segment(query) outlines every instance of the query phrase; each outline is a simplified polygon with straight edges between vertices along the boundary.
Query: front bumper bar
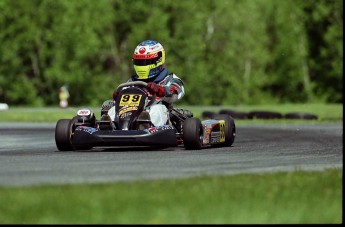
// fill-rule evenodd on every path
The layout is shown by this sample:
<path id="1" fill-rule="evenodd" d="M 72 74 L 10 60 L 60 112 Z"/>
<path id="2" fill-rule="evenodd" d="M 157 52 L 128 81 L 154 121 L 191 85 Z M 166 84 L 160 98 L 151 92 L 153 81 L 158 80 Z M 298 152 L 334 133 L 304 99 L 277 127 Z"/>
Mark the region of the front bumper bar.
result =
<path id="1" fill-rule="evenodd" d="M 94 128 L 84 126 L 80 126 L 76 128 L 71 139 L 71 145 L 77 148 L 80 147 L 96 147 L 137 146 L 155 146 L 172 147 L 178 145 L 176 135 L 176 131 L 173 129 L 169 129 L 152 132 L 145 131 L 141 130 L 98 130 Z"/>

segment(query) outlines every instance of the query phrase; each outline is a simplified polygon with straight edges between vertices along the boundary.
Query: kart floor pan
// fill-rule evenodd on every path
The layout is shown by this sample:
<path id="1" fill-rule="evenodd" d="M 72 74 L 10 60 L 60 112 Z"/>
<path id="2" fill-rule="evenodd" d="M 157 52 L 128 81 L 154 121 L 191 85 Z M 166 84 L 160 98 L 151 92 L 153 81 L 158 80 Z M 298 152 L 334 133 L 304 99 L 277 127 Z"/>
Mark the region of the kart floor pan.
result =
<path id="1" fill-rule="evenodd" d="M 93 128 L 87 127 L 78 127 L 75 131 L 71 141 L 74 147 L 100 147 L 123 146 L 177 146 L 176 131 L 172 129 L 158 131 L 149 133 L 145 131 L 139 130 L 97 130 Z"/>

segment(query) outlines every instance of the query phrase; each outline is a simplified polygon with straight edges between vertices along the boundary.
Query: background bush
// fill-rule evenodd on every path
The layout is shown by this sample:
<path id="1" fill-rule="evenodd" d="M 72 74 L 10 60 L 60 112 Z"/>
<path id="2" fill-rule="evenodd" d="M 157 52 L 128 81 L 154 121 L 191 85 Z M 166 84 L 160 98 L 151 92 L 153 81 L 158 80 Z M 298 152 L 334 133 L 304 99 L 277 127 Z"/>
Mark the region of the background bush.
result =
<path id="1" fill-rule="evenodd" d="M 162 43 L 167 53 L 167 68 L 182 78 L 185 82 L 186 96 L 180 103 L 191 105 L 226 105 L 293 102 L 298 103 L 312 102 L 333 103 L 342 103 L 343 57 L 343 0 L 215 0 L 85 0 L 0 0 L 0 102 L 5 102 L 11 105 L 57 105 L 59 88 L 63 85 L 67 85 L 71 94 L 70 105 L 100 105 L 106 99 L 111 98 L 112 93 L 119 83 L 124 82 L 133 74 L 131 56 L 137 43 L 147 39 L 155 39 Z"/>

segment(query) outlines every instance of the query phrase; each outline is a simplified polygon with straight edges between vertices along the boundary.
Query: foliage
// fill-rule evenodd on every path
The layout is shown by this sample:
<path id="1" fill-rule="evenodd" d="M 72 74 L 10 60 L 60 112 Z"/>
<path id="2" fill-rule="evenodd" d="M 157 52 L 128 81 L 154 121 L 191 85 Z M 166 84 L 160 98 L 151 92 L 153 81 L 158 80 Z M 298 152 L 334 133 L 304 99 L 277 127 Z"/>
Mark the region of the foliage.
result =
<path id="1" fill-rule="evenodd" d="M 70 1 L 66 0 L 0 0 L 0 102 L 6 102 L 12 105 L 56 105 L 58 101 L 58 91 L 61 86 L 68 85 L 71 97 L 69 102 L 73 105 L 101 104 L 105 100 L 110 98 L 113 91 L 118 84 L 127 80 L 133 73 L 131 54 L 138 43 L 146 39 L 155 39 L 162 43 L 167 53 L 167 68 L 182 78 L 185 82 L 186 96 L 180 103 L 192 105 L 229 105 L 262 103 L 307 102 L 342 103 L 343 51 L 343 0 L 242 0 L 165 0 L 101 0 L 96 2 L 89 0 Z"/>

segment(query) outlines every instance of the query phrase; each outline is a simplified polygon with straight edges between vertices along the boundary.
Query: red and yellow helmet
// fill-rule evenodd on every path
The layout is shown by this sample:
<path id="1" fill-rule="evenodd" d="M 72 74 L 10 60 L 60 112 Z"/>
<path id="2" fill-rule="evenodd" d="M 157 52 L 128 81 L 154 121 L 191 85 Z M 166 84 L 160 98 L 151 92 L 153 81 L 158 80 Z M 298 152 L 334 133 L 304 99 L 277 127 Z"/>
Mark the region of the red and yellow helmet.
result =
<path id="1" fill-rule="evenodd" d="M 159 42 L 152 40 L 147 40 L 140 43 L 135 49 L 133 56 L 133 63 L 135 71 L 139 80 L 144 80 L 156 77 L 164 69 L 165 57 L 165 51 L 163 47 Z"/>

